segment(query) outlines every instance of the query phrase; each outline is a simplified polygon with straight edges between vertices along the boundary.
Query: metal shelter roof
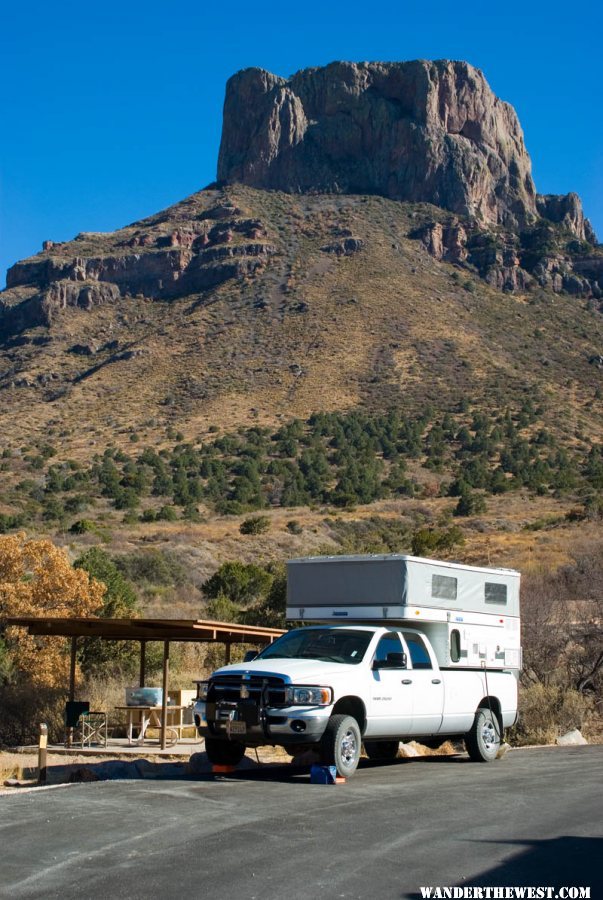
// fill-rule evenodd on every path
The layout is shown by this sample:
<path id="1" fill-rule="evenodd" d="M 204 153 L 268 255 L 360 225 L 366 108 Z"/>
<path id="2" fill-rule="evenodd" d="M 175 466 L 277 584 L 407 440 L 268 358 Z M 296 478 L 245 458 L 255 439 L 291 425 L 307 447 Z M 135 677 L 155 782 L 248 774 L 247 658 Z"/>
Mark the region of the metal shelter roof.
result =
<path id="1" fill-rule="evenodd" d="M 177 641 L 266 644 L 271 642 L 286 632 L 282 629 L 268 628 L 202 619 L 192 620 L 137 618 L 127 619 L 28 616 L 3 618 L 0 624 L 4 627 L 18 626 L 26 627 L 30 635 L 76 637 L 97 637 L 108 640 L 132 640 Z"/>

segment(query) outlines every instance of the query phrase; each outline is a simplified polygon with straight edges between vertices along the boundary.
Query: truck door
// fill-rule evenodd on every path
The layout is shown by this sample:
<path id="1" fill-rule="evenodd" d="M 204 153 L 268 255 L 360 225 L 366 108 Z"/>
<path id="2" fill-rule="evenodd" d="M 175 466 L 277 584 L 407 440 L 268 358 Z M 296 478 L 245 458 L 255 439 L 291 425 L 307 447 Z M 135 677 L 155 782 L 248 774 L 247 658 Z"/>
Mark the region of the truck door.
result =
<path id="1" fill-rule="evenodd" d="M 443 719 L 444 695 L 444 686 L 442 676 L 434 661 L 432 652 L 421 635 L 417 633 L 404 632 L 403 637 L 408 649 L 409 666 L 408 677 L 412 679 L 411 692 L 413 699 L 413 716 L 411 734 L 417 736 L 435 734 L 440 730 Z"/>
<path id="2" fill-rule="evenodd" d="M 368 703 L 368 716 L 366 737 L 404 737 L 411 733 L 412 717 L 412 687 L 410 683 L 411 675 L 406 669 L 400 667 L 399 656 L 405 651 L 399 634 L 393 631 L 382 636 L 378 644 L 371 664 Z M 388 667 L 388 654 L 398 654 L 397 666 Z M 376 660 L 381 664 L 378 668 L 373 667 Z"/>

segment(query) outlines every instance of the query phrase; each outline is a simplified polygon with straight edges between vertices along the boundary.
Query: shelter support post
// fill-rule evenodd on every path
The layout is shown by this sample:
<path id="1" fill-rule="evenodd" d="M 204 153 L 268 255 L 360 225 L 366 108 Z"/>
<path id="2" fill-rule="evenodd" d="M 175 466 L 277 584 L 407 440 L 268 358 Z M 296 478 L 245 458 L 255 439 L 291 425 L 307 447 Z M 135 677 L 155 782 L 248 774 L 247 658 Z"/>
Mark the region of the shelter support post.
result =
<path id="1" fill-rule="evenodd" d="M 38 763 L 38 783 L 42 784 L 46 783 L 47 777 L 47 751 L 48 729 L 47 725 L 44 722 L 39 725 Z"/>
<path id="2" fill-rule="evenodd" d="M 140 658 L 139 681 L 139 687 L 145 687 L 146 671 L 146 641 L 141 639 L 140 644 Z"/>
<path id="3" fill-rule="evenodd" d="M 76 672 L 77 650 L 77 636 L 73 635 L 71 639 L 70 666 L 69 689 L 69 701 L 75 701 L 75 682 Z M 73 743 L 73 727 L 68 727 L 66 734 L 66 743 L 67 747 L 71 747 Z"/>
<path id="4" fill-rule="evenodd" d="M 71 640 L 70 672 L 69 693 L 69 701 L 75 701 L 75 681 L 76 669 L 77 647 L 77 637 L 72 635 Z"/>
<path id="5" fill-rule="evenodd" d="M 231 660 L 231 644 L 232 643 L 229 642 L 225 643 L 225 664 L 229 664 Z"/>
<path id="6" fill-rule="evenodd" d="M 169 675 L 169 649 L 170 645 L 169 641 L 164 641 L 163 668 L 162 695 L 161 737 L 161 749 L 165 751 L 167 744 L 167 715 L 168 697 Z"/>

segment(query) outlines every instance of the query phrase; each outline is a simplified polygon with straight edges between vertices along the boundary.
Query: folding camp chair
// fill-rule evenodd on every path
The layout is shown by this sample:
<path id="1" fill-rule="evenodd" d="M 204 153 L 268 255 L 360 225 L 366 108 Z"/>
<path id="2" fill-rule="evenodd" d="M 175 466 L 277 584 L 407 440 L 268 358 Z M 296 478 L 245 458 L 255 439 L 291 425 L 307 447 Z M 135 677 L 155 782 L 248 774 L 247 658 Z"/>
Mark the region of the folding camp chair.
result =
<path id="1" fill-rule="evenodd" d="M 82 747 L 97 745 L 107 747 L 107 714 L 102 711 L 91 711 L 89 701 L 67 701 L 65 708 L 66 745 L 78 744 Z"/>

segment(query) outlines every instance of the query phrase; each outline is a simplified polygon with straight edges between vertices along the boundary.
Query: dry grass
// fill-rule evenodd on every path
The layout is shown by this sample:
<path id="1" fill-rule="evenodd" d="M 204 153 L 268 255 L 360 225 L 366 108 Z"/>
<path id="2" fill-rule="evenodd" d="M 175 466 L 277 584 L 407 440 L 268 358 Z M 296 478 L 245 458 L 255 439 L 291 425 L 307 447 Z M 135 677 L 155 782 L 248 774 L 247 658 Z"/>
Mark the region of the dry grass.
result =
<path id="1" fill-rule="evenodd" d="M 509 732 L 509 740 L 513 745 L 520 746 L 539 744 L 554 744 L 558 736 L 574 729 L 584 730 L 591 740 L 601 733 L 602 721 L 589 697 L 570 689 L 553 686 L 547 686 L 540 683 L 521 688 L 519 704 L 519 721 Z"/>

